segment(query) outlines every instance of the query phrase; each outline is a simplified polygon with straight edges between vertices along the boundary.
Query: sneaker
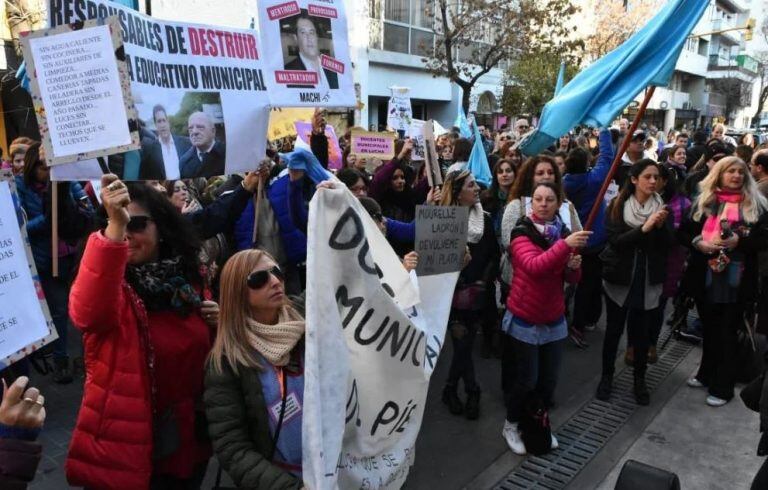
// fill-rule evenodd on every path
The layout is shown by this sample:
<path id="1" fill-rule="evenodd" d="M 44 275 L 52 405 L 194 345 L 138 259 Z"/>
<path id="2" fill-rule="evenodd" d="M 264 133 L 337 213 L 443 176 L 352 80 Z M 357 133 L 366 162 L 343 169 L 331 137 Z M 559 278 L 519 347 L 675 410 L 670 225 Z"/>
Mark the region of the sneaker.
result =
<path id="1" fill-rule="evenodd" d="M 552 432 L 551 437 L 551 449 L 553 450 L 558 448 L 559 447 L 559 443 L 554 434 Z"/>
<path id="2" fill-rule="evenodd" d="M 693 388 L 702 388 L 706 386 L 702 383 L 694 376 L 694 377 L 689 378 L 686 382 L 687 386 Z"/>
<path id="3" fill-rule="evenodd" d="M 588 348 L 589 344 L 585 341 L 582 333 L 572 328 L 569 328 L 569 337 L 572 342 L 577 348 L 582 349 Z"/>
<path id="4" fill-rule="evenodd" d="M 591 324 L 587 324 L 584 326 L 584 330 L 587 331 L 591 332 L 596 330 L 596 324 L 594 323 L 589 323 Z"/>
<path id="5" fill-rule="evenodd" d="M 633 366 L 634 362 L 634 350 L 632 346 L 628 346 L 626 349 L 624 359 L 625 364 L 629 366 Z"/>
<path id="6" fill-rule="evenodd" d="M 648 364 L 653 364 L 657 363 L 658 359 L 658 355 L 657 348 L 655 345 L 651 345 L 648 351 L 647 360 Z"/>
<path id="7" fill-rule="evenodd" d="M 69 357 L 64 357 L 62 358 L 54 358 L 54 364 L 53 381 L 58 384 L 68 384 L 72 382 L 73 378 L 72 373 L 69 366 Z"/>
<path id="8" fill-rule="evenodd" d="M 603 401 L 609 401 L 612 390 L 612 375 L 603 375 L 598 386 L 596 394 L 596 399 Z"/>
<path id="9" fill-rule="evenodd" d="M 722 399 L 718 397 L 712 395 L 708 395 L 706 399 L 706 404 L 712 407 L 720 407 L 728 403 L 728 400 Z"/>
<path id="10" fill-rule="evenodd" d="M 703 332 L 701 328 L 698 324 L 694 324 L 679 331 L 679 336 L 682 338 L 691 342 L 700 343 L 703 339 Z"/>
<path id="11" fill-rule="evenodd" d="M 505 420 L 505 423 L 503 429 L 502 434 L 508 446 L 512 452 L 518 455 L 526 455 L 527 452 L 518 429 L 518 423 L 511 423 Z"/>
<path id="12" fill-rule="evenodd" d="M 443 403 L 447 405 L 451 414 L 456 415 L 461 415 L 464 409 L 464 406 L 457 393 L 456 387 L 446 386 L 443 391 L 442 398 Z"/>

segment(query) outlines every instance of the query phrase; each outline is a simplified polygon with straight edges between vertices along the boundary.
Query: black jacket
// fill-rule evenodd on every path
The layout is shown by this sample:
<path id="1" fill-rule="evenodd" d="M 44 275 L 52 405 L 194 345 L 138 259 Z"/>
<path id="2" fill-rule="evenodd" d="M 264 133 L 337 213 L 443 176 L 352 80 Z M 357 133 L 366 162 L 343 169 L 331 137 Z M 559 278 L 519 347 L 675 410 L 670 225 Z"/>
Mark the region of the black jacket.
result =
<path id="1" fill-rule="evenodd" d="M 285 70 L 300 71 L 307 71 L 307 69 L 300 57 L 297 55 L 295 59 L 285 65 Z M 338 89 L 339 87 L 337 74 L 330 70 L 323 68 L 324 73 L 330 89 Z M 314 85 L 287 85 L 288 88 L 316 88 Z"/>
<path id="2" fill-rule="evenodd" d="M 187 150 L 187 152 L 179 157 L 180 176 L 182 179 L 202 177 L 207 178 L 220 175 L 225 175 L 226 148 L 224 143 L 216 141 L 213 146 L 210 152 L 204 155 L 203 161 L 199 159 L 196 147 L 192 146 Z"/>
<path id="3" fill-rule="evenodd" d="M 606 214 L 606 223 L 607 245 L 600 255 L 603 265 L 603 279 L 609 283 L 626 286 L 631 285 L 634 271 L 635 252 L 640 249 L 646 254 L 648 273 L 648 283 L 652 285 L 661 284 L 665 281 L 666 277 L 667 248 L 673 240 L 673 230 L 670 217 L 661 228 L 653 228 L 649 233 L 644 233 L 641 227 L 633 228 L 626 224 L 622 212 L 617 220 L 612 220 L 610 209 Z"/>
<path id="4" fill-rule="evenodd" d="M 468 243 L 471 259 L 468 265 L 462 270 L 458 281 L 460 285 L 481 281 L 488 286 L 492 284 L 497 274 L 500 258 L 500 253 L 498 243 L 496 239 L 492 221 L 488 214 L 484 212 L 484 227 L 483 236 L 477 244 Z"/>

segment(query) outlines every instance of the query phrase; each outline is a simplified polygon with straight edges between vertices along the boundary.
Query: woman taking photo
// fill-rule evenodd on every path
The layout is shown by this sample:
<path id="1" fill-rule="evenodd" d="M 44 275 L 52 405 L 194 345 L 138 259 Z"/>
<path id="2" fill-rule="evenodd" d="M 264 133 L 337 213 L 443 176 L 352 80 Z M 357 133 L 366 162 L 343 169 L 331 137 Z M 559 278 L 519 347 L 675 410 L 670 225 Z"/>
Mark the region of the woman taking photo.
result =
<path id="1" fill-rule="evenodd" d="M 526 400 L 533 396 L 539 398 L 546 407 L 551 407 L 562 355 L 562 340 L 567 337 L 567 326 L 565 317 L 564 282 L 577 283 L 580 276 L 581 257 L 572 250 L 584 247 L 591 232 L 582 231 L 571 234 L 557 213 L 563 199 L 554 184 L 548 182 L 536 185 L 532 198 L 532 208 L 527 217 L 522 218 L 512 232 L 509 249 L 515 273 L 509 296 L 506 300 L 507 308 L 503 323 L 504 343 L 502 362 L 502 382 L 505 387 L 507 413 L 503 434 L 511 450 L 518 455 L 526 454 L 526 449 L 519 432 L 518 426 Z M 551 448 L 557 447 L 557 440 L 552 436 Z"/>
<path id="2" fill-rule="evenodd" d="M 442 193 L 441 206 L 463 206 L 469 209 L 468 233 L 467 242 L 471 259 L 460 274 L 454 295 L 449 321 L 449 329 L 454 348 L 449 374 L 443 393 L 442 399 L 452 414 L 459 415 L 463 412 L 467 419 L 473 420 L 479 417 L 480 388 L 476 382 L 472 352 L 476 333 L 483 319 L 484 310 L 495 307 L 493 284 L 498 266 L 499 248 L 494 232 L 490 216 L 484 212 L 479 201 L 479 187 L 469 170 L 454 171 L 446 176 Z M 458 380 L 463 380 L 467 398 L 465 406 L 458 395 Z"/>
<path id="3" fill-rule="evenodd" d="M 650 397 L 645 381 L 650 336 L 666 277 L 667 249 L 672 241 L 672 231 L 667 222 L 668 212 L 661 197 L 657 192 L 659 180 L 659 168 L 652 159 L 642 159 L 630 167 L 626 183 L 607 211 L 606 230 L 608 244 L 600 255 L 603 265 L 603 283 L 606 299 L 606 328 L 602 356 L 602 377 L 597 390 L 597 398 L 606 402 L 610 397 L 618 346 L 626 322 L 629 343 L 634 349 L 634 394 L 636 402 L 641 405 L 649 405 Z"/>
<path id="4" fill-rule="evenodd" d="M 70 296 L 70 312 L 73 324 L 83 332 L 86 379 L 83 400 L 69 450 L 66 468 L 68 483 L 90 489 L 200 488 L 211 452 L 201 409 L 204 365 L 211 344 L 212 330 L 218 322 L 218 306 L 208 298 L 201 276 L 198 258 L 198 240 L 190 225 L 165 196 L 143 183 L 124 184 L 113 174 L 102 177 L 102 202 L 108 218 L 107 229 L 90 234 Z"/>
<path id="5" fill-rule="evenodd" d="M 287 416 L 284 405 L 290 396 L 292 406 L 303 406 L 304 378 L 304 344 L 305 322 L 301 315 L 290 305 L 285 292 L 282 272 L 270 255 L 256 248 L 239 252 L 230 258 L 223 268 L 221 279 L 221 313 L 219 326 L 207 369 L 205 381 L 205 403 L 211 437 L 217 457 L 238 488 L 261 489 L 298 489 L 302 487 L 302 415 Z"/>
<path id="6" fill-rule="evenodd" d="M 744 360 L 737 356 L 737 331 L 743 327 L 744 307 L 757 299 L 758 283 L 758 252 L 768 247 L 768 205 L 743 161 L 736 157 L 727 157 L 718 161 L 699 185 L 700 193 L 693 205 L 690 219 L 683 222 L 681 235 L 692 248 L 688 269 L 691 279 L 692 293 L 703 324 L 704 334 L 702 357 L 698 373 L 687 382 L 693 388 L 708 387 L 707 405 L 718 407 L 724 405 L 733 397 L 738 363 Z"/>

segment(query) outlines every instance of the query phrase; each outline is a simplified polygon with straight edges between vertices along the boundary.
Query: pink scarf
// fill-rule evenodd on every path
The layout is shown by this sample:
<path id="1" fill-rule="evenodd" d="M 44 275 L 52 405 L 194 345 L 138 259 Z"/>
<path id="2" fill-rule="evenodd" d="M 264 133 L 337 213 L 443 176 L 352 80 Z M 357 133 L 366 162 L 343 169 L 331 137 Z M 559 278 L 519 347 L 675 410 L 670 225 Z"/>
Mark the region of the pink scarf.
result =
<path id="1" fill-rule="evenodd" d="M 705 221 L 702 232 L 702 239 L 709 241 L 713 241 L 720 238 L 722 230 L 721 221 L 725 220 L 732 228 L 736 228 L 732 226 L 742 220 L 739 210 L 743 197 L 741 191 L 731 191 L 717 190 L 715 192 L 717 199 L 717 207 L 720 212 L 709 216 Z"/>

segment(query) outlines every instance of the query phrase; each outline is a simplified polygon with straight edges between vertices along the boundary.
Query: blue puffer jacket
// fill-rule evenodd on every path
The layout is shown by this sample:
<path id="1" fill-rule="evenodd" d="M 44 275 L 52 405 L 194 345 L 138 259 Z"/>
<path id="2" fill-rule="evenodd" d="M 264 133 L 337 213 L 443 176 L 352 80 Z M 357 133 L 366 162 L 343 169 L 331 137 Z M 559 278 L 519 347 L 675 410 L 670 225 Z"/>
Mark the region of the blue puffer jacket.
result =
<path id="1" fill-rule="evenodd" d="M 301 188 L 297 185 L 292 186 L 289 175 L 287 174 L 273 181 L 267 193 L 267 196 L 272 207 L 280 229 L 280 233 L 282 237 L 287 259 L 290 263 L 297 264 L 306 262 L 307 248 L 307 239 L 306 235 L 297 225 L 292 218 L 291 205 L 291 196 Z"/>
<path id="2" fill-rule="evenodd" d="M 596 166 L 592 169 L 585 173 L 567 174 L 563 176 L 563 185 L 566 196 L 575 206 L 581 222 L 585 225 L 592 207 L 604 181 L 608 174 L 614 157 L 614 152 L 610 130 L 602 129 L 599 136 L 599 154 Z M 593 234 L 589 239 L 586 249 L 598 250 L 604 246 L 607 238 L 605 228 L 605 213 L 606 207 L 605 202 L 601 199 L 600 207 L 596 219 L 592 228 Z"/>
<path id="3" fill-rule="evenodd" d="M 38 272 L 42 274 L 49 274 L 52 268 L 51 243 L 51 225 L 45 214 L 46 204 L 43 200 L 45 196 L 45 192 L 40 193 L 25 183 L 22 176 L 17 176 L 15 180 L 20 203 L 26 215 L 28 236 Z M 77 182 L 71 182 L 69 186 L 70 193 L 62 195 L 60 192 L 59 199 L 72 199 L 75 207 L 79 206 L 80 200 L 87 197 L 83 189 Z M 59 227 L 67 225 L 60 222 Z"/>

